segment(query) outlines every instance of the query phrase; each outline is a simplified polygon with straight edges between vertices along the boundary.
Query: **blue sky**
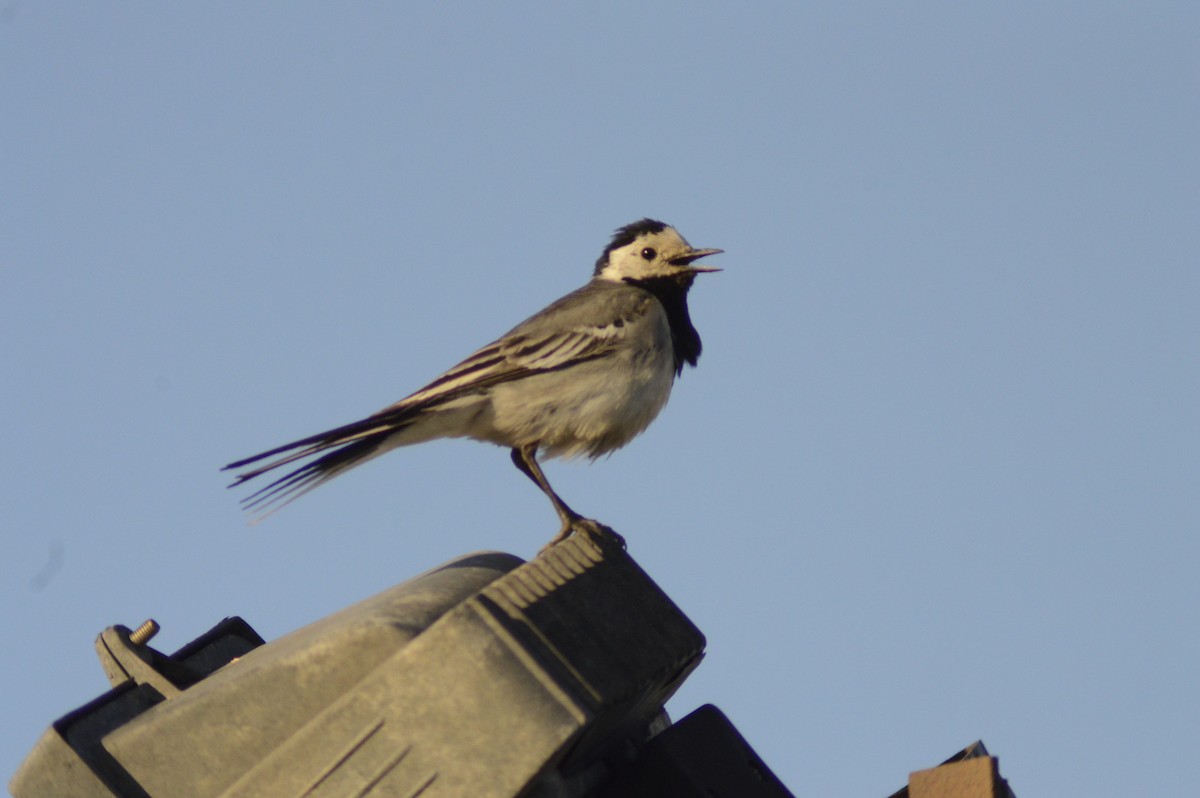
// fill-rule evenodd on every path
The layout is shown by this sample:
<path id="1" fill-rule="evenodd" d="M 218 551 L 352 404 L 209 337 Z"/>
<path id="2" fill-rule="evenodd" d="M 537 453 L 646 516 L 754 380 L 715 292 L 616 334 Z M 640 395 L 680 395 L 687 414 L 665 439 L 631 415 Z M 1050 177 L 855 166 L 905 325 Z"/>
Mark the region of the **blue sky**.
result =
<path id="1" fill-rule="evenodd" d="M 6 780 L 50 722 L 106 689 L 91 643 L 105 626 L 159 619 L 158 647 L 172 651 L 227 615 L 240 614 L 269 640 L 462 553 L 486 548 L 531 556 L 558 528 L 548 503 L 496 447 L 456 440 L 395 452 L 247 528 L 220 464 L 368 414 L 411 391 L 551 300 L 583 283 L 613 228 L 646 215 L 674 223 L 695 246 L 724 248 L 723 273 L 698 280 L 690 304 L 706 350 L 654 427 L 624 450 L 596 464 L 550 462 L 547 475 L 569 504 L 618 528 L 635 557 L 709 637 L 709 656 L 669 706 L 675 716 L 715 702 L 798 795 L 879 796 L 981 737 L 1020 796 L 1187 795 L 1197 740 L 1200 578 L 1200 368 L 1200 148 L 1200 8 L 1191 2 L 488 5 L 0 3 L 0 245 L 4 444 L 0 628 L 6 639 L 0 772 Z"/>

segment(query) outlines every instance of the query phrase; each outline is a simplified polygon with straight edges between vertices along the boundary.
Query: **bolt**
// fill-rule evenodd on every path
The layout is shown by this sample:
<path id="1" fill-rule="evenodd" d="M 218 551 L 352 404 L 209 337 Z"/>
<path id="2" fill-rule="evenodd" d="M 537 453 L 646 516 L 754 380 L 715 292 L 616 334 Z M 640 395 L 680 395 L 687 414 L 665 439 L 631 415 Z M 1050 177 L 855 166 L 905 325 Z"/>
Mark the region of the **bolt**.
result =
<path id="1" fill-rule="evenodd" d="M 130 633 L 129 638 L 130 642 L 136 645 L 143 645 L 155 636 L 160 629 L 159 623 L 152 619 L 148 619 Z"/>

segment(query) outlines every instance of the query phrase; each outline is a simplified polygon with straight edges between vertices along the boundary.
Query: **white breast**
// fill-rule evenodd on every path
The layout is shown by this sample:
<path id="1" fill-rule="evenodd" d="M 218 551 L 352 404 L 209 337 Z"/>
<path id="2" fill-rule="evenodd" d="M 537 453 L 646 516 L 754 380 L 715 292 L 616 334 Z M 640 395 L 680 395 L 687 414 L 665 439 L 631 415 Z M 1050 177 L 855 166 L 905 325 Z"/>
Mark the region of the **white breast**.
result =
<path id="1" fill-rule="evenodd" d="M 651 310 L 624 330 L 622 345 L 602 358 L 495 387 L 491 393 L 490 425 L 495 435 L 478 436 L 511 446 L 539 443 L 548 457 L 599 456 L 621 447 L 648 427 L 668 401 L 675 374 L 669 327 L 664 310 L 655 302 Z"/>

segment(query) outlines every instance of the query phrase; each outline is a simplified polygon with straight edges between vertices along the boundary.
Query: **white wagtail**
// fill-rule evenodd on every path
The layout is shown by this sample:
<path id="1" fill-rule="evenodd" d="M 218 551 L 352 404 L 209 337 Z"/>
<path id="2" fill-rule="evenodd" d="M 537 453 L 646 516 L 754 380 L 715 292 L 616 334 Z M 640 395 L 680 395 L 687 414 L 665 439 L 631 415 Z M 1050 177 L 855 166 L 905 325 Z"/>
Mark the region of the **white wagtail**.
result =
<path id="1" fill-rule="evenodd" d="M 411 395 L 366 418 L 230 463 L 225 469 L 237 469 L 277 455 L 284 455 L 239 474 L 232 487 L 282 466 L 325 452 L 243 499 L 247 510 L 260 511 L 281 506 L 349 469 L 394 448 L 445 437 L 467 437 L 511 448 L 512 462 L 548 496 L 563 524 L 555 543 L 575 531 L 612 531 L 572 510 L 554 492 L 537 462 L 539 452 L 548 457 L 587 455 L 593 459 L 625 445 L 648 426 L 666 404 L 672 385 L 685 364 L 696 365 L 702 344 L 688 314 L 687 293 L 698 273 L 720 270 L 694 265 L 695 260 L 723 250 L 693 248 L 675 229 L 659 221 L 643 219 L 618 229 L 596 263 L 593 280 L 542 310 Z"/>

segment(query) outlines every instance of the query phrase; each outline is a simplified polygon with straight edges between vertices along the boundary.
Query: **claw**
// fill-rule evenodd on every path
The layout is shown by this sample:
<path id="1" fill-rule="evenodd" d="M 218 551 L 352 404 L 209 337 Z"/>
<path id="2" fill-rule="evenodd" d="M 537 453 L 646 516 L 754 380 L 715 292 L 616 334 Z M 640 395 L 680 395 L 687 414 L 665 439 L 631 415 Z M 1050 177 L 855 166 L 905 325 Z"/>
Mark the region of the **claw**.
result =
<path id="1" fill-rule="evenodd" d="M 554 546 L 564 541 L 574 533 L 579 533 L 588 535 L 600 542 L 614 542 L 623 550 L 627 550 L 624 538 L 612 528 L 595 520 L 579 516 L 565 518 L 562 527 L 557 535 L 539 551 L 539 555 L 547 551 Z"/>

